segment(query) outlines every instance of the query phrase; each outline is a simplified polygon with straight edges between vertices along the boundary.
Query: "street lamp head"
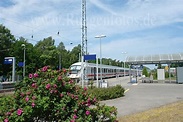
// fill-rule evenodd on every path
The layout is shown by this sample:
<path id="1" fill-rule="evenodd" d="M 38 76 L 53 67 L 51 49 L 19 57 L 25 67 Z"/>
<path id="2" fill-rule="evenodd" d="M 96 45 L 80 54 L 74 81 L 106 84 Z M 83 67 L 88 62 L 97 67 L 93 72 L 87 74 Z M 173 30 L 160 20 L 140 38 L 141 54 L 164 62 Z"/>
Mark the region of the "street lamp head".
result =
<path id="1" fill-rule="evenodd" d="M 25 44 L 20 45 L 23 47 L 25 47 Z"/>
<path id="2" fill-rule="evenodd" d="M 101 35 L 101 38 L 106 37 L 106 35 Z"/>
<path id="3" fill-rule="evenodd" d="M 103 38 L 107 36 L 105 35 L 99 35 L 95 36 L 95 38 Z"/>

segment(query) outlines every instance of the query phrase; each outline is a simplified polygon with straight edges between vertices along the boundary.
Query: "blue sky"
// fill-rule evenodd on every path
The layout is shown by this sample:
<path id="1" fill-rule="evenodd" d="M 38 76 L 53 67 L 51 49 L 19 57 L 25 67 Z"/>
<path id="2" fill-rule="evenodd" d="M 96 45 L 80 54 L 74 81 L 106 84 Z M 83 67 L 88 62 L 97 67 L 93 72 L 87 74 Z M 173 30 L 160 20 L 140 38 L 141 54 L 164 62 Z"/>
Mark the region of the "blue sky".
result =
<path id="1" fill-rule="evenodd" d="M 107 38 L 102 38 L 102 57 L 110 58 L 120 60 L 124 60 L 124 55 L 121 53 L 126 51 L 128 56 L 132 56 L 139 55 L 137 56 L 156 54 L 170 54 L 183 52 L 183 4 L 183 0 L 112 0 L 87 0 L 87 13 L 88 49 L 89 53 L 96 53 L 99 57 L 100 46 L 99 39 L 93 38 L 97 35 L 105 34 Z M 66 48 L 70 50 L 75 46 L 81 43 L 81 0 L 7 0 L 0 0 L 0 23 L 8 27 L 15 36 L 18 37 L 22 36 L 28 39 L 32 43 L 34 44 L 38 41 L 51 35 L 56 40 L 55 44 L 58 45 L 60 41 L 64 42 Z M 57 34 L 58 30 L 60 33 L 59 37 Z M 74 45 L 69 45 L 71 41 Z M 34 35 L 33 39 L 30 38 Z"/>

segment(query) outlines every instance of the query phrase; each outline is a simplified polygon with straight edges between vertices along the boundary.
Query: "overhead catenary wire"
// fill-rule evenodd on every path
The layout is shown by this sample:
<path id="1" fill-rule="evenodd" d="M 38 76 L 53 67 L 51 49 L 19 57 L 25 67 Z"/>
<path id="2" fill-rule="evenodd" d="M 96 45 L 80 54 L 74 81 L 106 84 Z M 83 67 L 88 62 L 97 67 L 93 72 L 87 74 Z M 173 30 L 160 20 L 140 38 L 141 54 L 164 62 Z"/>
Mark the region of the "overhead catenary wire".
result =
<path id="1" fill-rule="evenodd" d="M 41 32 L 42 33 L 46 34 L 44 33 L 51 35 L 51 36 L 55 36 L 61 38 L 62 38 L 71 42 L 72 42 L 71 39 L 69 39 L 65 37 L 60 34 L 60 31 L 56 32 L 58 33 L 55 32 L 51 34 L 50 32 L 43 30 Z M 18 24 L 22 26 L 25 26 L 30 29 L 35 30 L 37 29 L 30 26 L 22 24 L 19 22 L 8 20 L 10 19 L 2 18 L 4 19 L 8 21 L 10 21 Z M 17 37 L 23 37 L 25 36 L 23 35 L 28 35 L 26 34 L 19 36 L 18 36 L 19 34 L 14 35 Z M 30 37 L 33 38 L 35 34 L 34 33 L 33 35 L 33 30 L 31 35 L 30 33 L 31 37 L 30 35 Z M 33 40 L 34 41 L 38 42 L 39 41 Z M 39 31 L 39 34 L 40 36 L 40 32 Z M 37 36 L 38 34 L 38 33 L 36 33 Z M 29 33 L 31 32 L 29 32 L 27 32 Z M 3 17 L 0 17 L 1 18 Z M 29 40 L 30 40 L 30 39 L 29 38 Z"/>
<path id="2" fill-rule="evenodd" d="M 27 25 L 17 21 L 14 21 L 14 20 L 3 17 L 0 17 L 1 18 L 7 21 L 15 23 L 20 26 L 23 26 L 29 29 L 29 30 L 24 32 L 23 35 L 21 32 L 20 34 L 16 34 L 16 37 L 24 37 L 26 35 L 30 35 L 30 36 L 32 39 L 38 37 L 35 35 L 41 35 L 42 33 L 45 34 L 45 33 L 50 35 L 49 36 L 55 37 L 70 41 L 71 42 L 72 42 L 71 39 L 68 38 L 63 36 L 60 31 L 60 29 L 57 33 L 56 31 L 54 32 L 50 32 L 46 30 L 40 30 L 39 28 L 40 26 L 33 27 L 29 25 Z M 70 6 L 74 3 L 72 1 L 66 4 L 68 5 L 63 7 L 66 7 L 61 9 L 68 9 L 68 6 Z M 54 7 L 52 3 L 51 5 L 52 7 L 49 6 L 49 8 L 50 8 Z M 37 10 L 37 12 L 40 12 L 41 8 L 40 10 Z M 55 16 L 59 16 L 61 12 L 60 13 Z M 36 33 L 33 34 L 33 29 L 35 33 L 36 31 Z M 32 34 L 30 34 L 31 32 L 29 31 L 32 31 Z M 60 28 L 59 25 L 58 27 Z M 34 41 L 36 41 L 35 39 Z"/>

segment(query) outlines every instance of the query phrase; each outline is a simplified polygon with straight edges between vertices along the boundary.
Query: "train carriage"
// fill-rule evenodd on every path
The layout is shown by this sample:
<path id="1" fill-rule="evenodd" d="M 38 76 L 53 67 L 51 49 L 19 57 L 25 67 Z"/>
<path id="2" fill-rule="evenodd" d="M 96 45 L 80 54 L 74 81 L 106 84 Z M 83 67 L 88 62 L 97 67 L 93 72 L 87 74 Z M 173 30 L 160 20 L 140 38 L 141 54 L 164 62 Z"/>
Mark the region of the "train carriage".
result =
<path id="1" fill-rule="evenodd" d="M 114 66 L 106 65 L 101 64 L 103 65 L 98 64 L 98 76 L 100 79 L 101 75 L 101 71 L 100 71 L 102 68 L 102 78 L 110 78 L 115 77 L 128 76 L 130 72 L 129 70 L 130 70 L 129 68 L 125 68 Z M 97 64 L 91 63 L 89 63 L 83 62 L 83 66 L 86 78 L 89 80 L 95 80 L 97 77 Z M 82 63 L 81 62 L 77 62 L 77 63 L 72 64 L 69 69 L 70 69 L 69 77 L 74 80 L 78 81 L 80 80 L 82 75 L 81 74 Z M 131 74 L 135 74 L 136 70 L 132 69 L 131 72 Z M 125 73 L 124 75 L 124 70 L 125 69 Z"/>

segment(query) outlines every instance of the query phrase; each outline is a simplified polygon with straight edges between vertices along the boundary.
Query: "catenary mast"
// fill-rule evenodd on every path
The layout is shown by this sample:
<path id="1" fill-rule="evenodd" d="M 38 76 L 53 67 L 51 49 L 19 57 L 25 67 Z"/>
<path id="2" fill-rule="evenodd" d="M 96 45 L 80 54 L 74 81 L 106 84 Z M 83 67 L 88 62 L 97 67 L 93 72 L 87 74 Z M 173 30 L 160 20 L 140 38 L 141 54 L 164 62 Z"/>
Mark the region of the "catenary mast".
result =
<path id="1" fill-rule="evenodd" d="M 87 32 L 86 17 L 86 0 L 82 0 L 82 41 L 81 50 L 81 54 L 82 56 L 86 54 L 87 54 Z"/>
<path id="2" fill-rule="evenodd" d="M 86 17 L 86 0 L 82 0 L 82 19 L 81 17 L 82 21 L 82 28 L 81 26 L 82 31 L 81 34 L 82 32 L 81 47 L 81 63 L 82 61 L 81 68 L 82 66 L 81 70 L 81 74 L 82 76 L 81 77 L 82 87 L 84 87 L 84 79 L 87 79 L 87 76 L 85 76 L 86 72 L 86 69 L 84 72 L 83 57 L 83 56 L 87 54 L 87 32 Z"/>

